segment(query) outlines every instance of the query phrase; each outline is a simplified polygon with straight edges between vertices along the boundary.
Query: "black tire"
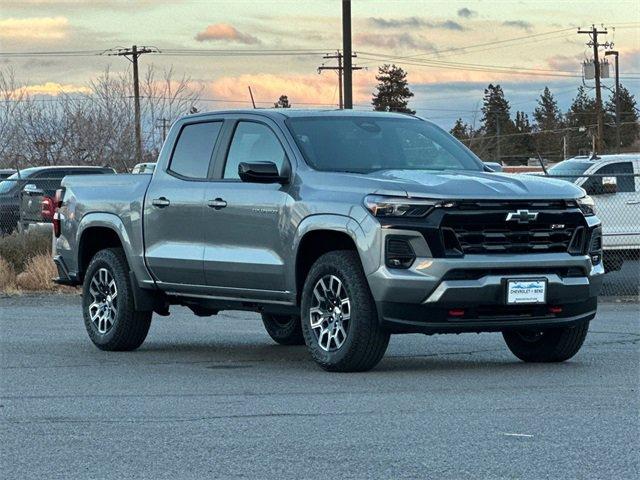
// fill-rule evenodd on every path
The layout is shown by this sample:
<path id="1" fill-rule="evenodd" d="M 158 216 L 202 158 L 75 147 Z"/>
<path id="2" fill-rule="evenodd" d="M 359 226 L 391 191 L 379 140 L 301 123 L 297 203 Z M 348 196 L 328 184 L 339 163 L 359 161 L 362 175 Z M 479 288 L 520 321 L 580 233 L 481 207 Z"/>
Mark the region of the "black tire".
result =
<path id="1" fill-rule="evenodd" d="M 505 342 L 512 353 L 521 360 L 525 362 L 562 362 L 571 358 L 579 351 L 585 340 L 589 327 L 589 320 L 572 326 L 546 329 L 540 331 L 526 330 L 504 331 L 503 335 Z"/>
<path id="2" fill-rule="evenodd" d="M 137 349 L 144 342 L 150 327 L 153 312 L 147 311 L 136 311 L 134 305 L 134 297 L 129 275 L 129 267 L 124 252 L 119 248 L 112 248 L 99 251 L 92 259 L 87 269 L 83 284 L 83 313 L 85 326 L 91 340 L 99 349 L 107 351 L 129 351 Z M 107 331 L 101 332 L 98 325 L 91 318 L 90 307 L 94 300 L 91 290 L 94 277 L 100 270 L 106 270 L 114 281 L 117 289 L 115 303 L 116 309 L 111 326 Z"/>
<path id="3" fill-rule="evenodd" d="M 293 315 L 278 315 L 263 313 L 262 316 L 263 323 L 268 334 L 275 342 L 281 345 L 304 345 L 305 341 L 303 336 L 300 317 Z"/>
<path id="4" fill-rule="evenodd" d="M 319 366 L 328 371 L 341 372 L 367 371 L 375 367 L 384 355 L 389 341 L 389 334 L 382 330 L 378 321 L 377 310 L 367 282 L 357 253 L 353 251 L 334 251 L 322 255 L 313 265 L 305 281 L 302 296 L 301 316 L 304 338 L 312 357 Z M 341 346 L 332 351 L 327 351 L 320 346 L 319 339 L 312 327 L 310 310 L 314 302 L 314 295 L 313 291 L 320 279 L 324 278 L 328 275 L 337 277 L 341 282 L 350 302 L 349 321 L 347 334 Z"/>

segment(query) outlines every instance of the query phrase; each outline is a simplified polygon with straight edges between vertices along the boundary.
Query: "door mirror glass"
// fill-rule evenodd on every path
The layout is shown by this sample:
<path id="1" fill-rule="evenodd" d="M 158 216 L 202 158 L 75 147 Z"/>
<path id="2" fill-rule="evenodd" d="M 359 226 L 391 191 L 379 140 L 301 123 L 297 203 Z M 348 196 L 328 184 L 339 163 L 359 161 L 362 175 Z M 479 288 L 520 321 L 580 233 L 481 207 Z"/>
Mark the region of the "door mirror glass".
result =
<path id="1" fill-rule="evenodd" d="M 609 194 L 618 192 L 617 191 L 617 181 L 616 177 L 603 177 L 602 180 L 602 190 L 604 194 Z"/>
<path id="2" fill-rule="evenodd" d="M 35 184 L 27 184 L 23 189 L 23 193 L 30 195 L 40 195 L 44 194 L 44 191 L 36 186 Z"/>
<path id="3" fill-rule="evenodd" d="M 285 183 L 287 179 L 286 177 L 280 175 L 277 165 L 273 162 L 241 162 L 238 166 L 238 173 L 239 177 L 243 182 L 254 183 Z"/>
<path id="4" fill-rule="evenodd" d="M 502 172 L 503 170 L 503 165 L 497 162 L 484 162 L 484 165 L 489 168 L 492 172 Z"/>

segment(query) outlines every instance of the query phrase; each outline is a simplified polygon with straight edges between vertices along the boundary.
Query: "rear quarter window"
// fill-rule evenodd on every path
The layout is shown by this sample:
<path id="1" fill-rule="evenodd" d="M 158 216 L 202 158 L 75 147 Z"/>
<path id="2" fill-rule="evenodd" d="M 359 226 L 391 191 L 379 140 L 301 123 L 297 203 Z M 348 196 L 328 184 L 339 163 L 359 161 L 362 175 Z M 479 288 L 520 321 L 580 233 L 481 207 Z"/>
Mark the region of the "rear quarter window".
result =
<path id="1" fill-rule="evenodd" d="M 185 125 L 182 129 L 176 143 L 169 165 L 169 171 L 183 177 L 195 179 L 207 179 L 209 167 L 216 142 L 222 126 L 221 120 L 215 122 L 204 122 Z"/>

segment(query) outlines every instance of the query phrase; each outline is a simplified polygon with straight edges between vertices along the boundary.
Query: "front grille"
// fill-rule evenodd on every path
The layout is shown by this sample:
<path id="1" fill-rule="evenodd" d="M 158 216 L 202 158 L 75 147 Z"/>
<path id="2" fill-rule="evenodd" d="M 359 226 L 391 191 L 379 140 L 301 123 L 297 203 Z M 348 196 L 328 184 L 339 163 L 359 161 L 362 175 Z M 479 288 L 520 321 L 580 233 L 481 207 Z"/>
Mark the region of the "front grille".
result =
<path id="1" fill-rule="evenodd" d="M 574 254 L 580 254 L 584 248 L 585 238 L 585 229 L 582 225 L 583 217 L 576 209 L 571 210 L 571 206 L 558 201 L 509 204 L 499 202 L 467 202 L 458 206 L 458 210 L 445 213 L 440 226 L 441 239 L 444 247 L 445 256 L 460 256 L 466 254 L 533 253 L 549 253 L 568 252 Z M 537 217 L 522 224 L 518 218 L 507 220 L 508 213 L 519 211 L 520 207 L 536 213 Z"/>
<path id="2" fill-rule="evenodd" d="M 503 225 L 467 225 L 463 228 L 454 228 L 453 230 L 463 253 L 468 254 L 493 253 L 551 252 L 567 252 L 576 228 L 565 228 L 555 229 L 550 226 L 539 226 L 531 228 L 518 225 L 507 228 Z"/>

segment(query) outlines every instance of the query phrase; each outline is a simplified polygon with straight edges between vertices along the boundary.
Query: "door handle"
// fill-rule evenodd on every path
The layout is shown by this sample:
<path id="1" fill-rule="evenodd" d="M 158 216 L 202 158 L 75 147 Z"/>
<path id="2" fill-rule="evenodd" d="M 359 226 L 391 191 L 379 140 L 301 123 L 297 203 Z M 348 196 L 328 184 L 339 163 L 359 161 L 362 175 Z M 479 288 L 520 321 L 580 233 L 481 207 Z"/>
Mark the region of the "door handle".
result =
<path id="1" fill-rule="evenodd" d="M 217 210 L 224 208 L 227 206 L 227 202 L 221 198 L 217 198 L 213 200 L 209 200 L 207 204 L 209 208 L 213 208 Z"/>
<path id="2" fill-rule="evenodd" d="M 166 198 L 165 197 L 161 197 L 152 200 L 152 205 L 153 205 L 159 208 L 163 208 L 168 206 L 170 205 L 170 201 Z"/>
<path id="3" fill-rule="evenodd" d="M 627 201 L 626 204 L 629 205 L 640 205 L 640 201 Z"/>

